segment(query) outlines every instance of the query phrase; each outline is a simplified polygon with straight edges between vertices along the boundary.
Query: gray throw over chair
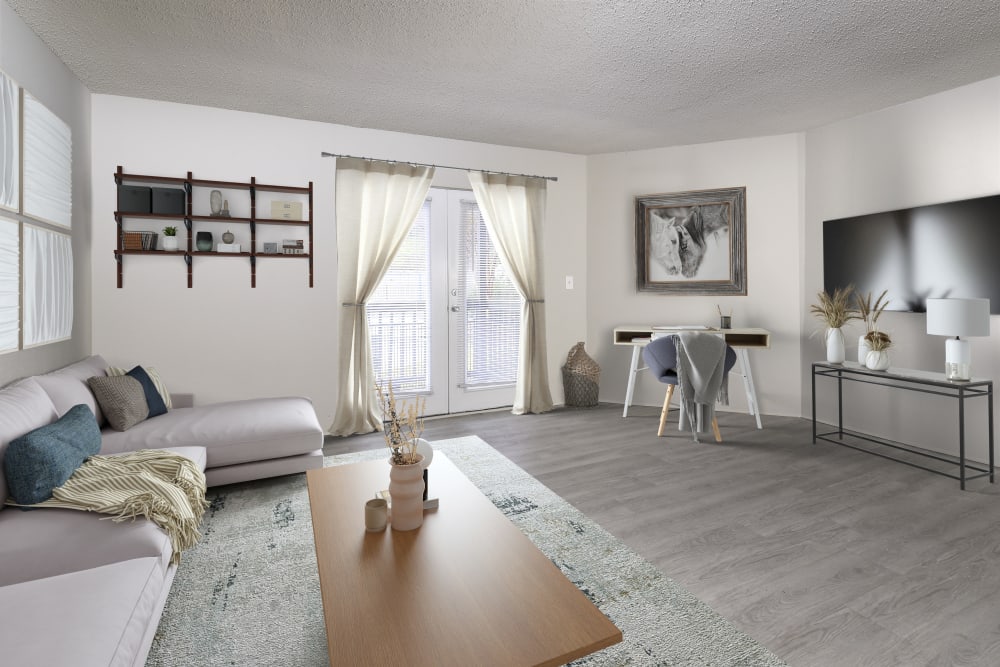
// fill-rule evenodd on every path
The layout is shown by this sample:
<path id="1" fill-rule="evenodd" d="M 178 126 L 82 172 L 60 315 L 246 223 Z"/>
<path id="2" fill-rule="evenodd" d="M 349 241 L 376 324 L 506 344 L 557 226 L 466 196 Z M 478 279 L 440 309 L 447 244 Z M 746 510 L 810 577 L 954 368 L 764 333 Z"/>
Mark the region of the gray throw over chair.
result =
<path id="1" fill-rule="evenodd" d="M 675 388 L 679 381 L 677 370 L 677 349 L 672 336 L 664 336 L 653 340 L 643 348 L 642 354 L 645 364 L 657 380 L 668 385 L 666 394 L 661 413 L 657 435 L 662 437 L 667 419 L 670 402 Z M 736 353 L 730 346 L 726 345 L 723 372 L 723 384 L 727 381 L 728 372 L 735 365 Z M 716 441 L 721 442 L 721 434 L 718 427 L 717 419 L 713 416 L 711 424 Z"/>

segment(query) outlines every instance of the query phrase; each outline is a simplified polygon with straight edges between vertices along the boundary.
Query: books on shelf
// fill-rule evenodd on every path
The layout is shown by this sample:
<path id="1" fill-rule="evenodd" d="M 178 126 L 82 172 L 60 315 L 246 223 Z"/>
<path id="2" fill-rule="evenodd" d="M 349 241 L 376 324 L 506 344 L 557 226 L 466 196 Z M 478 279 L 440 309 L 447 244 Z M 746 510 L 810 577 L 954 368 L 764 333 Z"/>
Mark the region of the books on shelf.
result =
<path id="1" fill-rule="evenodd" d="M 301 239 L 284 239 L 282 242 L 282 254 L 304 254 L 304 241 Z"/>

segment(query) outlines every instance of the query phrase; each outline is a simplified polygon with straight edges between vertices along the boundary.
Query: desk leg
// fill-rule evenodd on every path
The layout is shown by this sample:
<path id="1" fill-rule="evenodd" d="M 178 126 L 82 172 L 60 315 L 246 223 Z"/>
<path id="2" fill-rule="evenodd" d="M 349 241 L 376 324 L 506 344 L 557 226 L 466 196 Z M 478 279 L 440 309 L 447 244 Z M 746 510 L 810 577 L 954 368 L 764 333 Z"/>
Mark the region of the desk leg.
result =
<path id="1" fill-rule="evenodd" d="M 762 425 L 760 411 L 757 399 L 753 377 L 749 361 L 748 348 L 735 348 L 742 369 L 749 413 L 755 416 L 757 428 L 762 430 Z"/>
<path id="2" fill-rule="evenodd" d="M 638 371 L 638 366 L 641 349 L 640 345 L 633 345 L 625 400 L 623 411 L 623 418 L 627 418 L 629 408 L 632 402 L 634 391 L 635 378 Z"/>

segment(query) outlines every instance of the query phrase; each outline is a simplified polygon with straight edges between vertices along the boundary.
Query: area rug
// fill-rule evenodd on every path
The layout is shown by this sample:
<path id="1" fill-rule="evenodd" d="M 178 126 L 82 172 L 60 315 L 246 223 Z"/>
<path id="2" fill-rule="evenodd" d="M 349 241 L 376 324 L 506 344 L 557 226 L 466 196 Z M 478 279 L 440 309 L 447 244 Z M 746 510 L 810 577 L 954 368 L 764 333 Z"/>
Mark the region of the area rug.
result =
<path id="1" fill-rule="evenodd" d="M 201 543 L 183 556 L 146 665 L 152 667 L 277 665 L 318 667 L 329 664 L 305 478 L 304 474 L 210 489 Z M 433 443 L 595 603 L 623 632 L 623 642 L 571 663 L 576 666 L 623 665 L 776 666 L 784 663 L 481 439 L 472 436 Z M 324 465 L 337 465 L 385 457 L 386 451 L 375 450 L 327 458 Z M 496 664 L 487 655 L 481 665 Z"/>

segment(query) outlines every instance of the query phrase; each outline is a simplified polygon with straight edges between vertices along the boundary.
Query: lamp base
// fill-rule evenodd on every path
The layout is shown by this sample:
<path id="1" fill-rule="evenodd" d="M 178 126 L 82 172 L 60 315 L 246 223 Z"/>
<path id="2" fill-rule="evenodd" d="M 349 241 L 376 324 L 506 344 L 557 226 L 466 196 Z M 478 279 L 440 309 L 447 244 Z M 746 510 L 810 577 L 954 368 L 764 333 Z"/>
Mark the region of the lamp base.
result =
<path id="1" fill-rule="evenodd" d="M 971 379 L 971 347 L 970 342 L 956 338 L 946 340 L 946 352 L 945 375 L 948 380 L 957 381 L 967 381 Z"/>

